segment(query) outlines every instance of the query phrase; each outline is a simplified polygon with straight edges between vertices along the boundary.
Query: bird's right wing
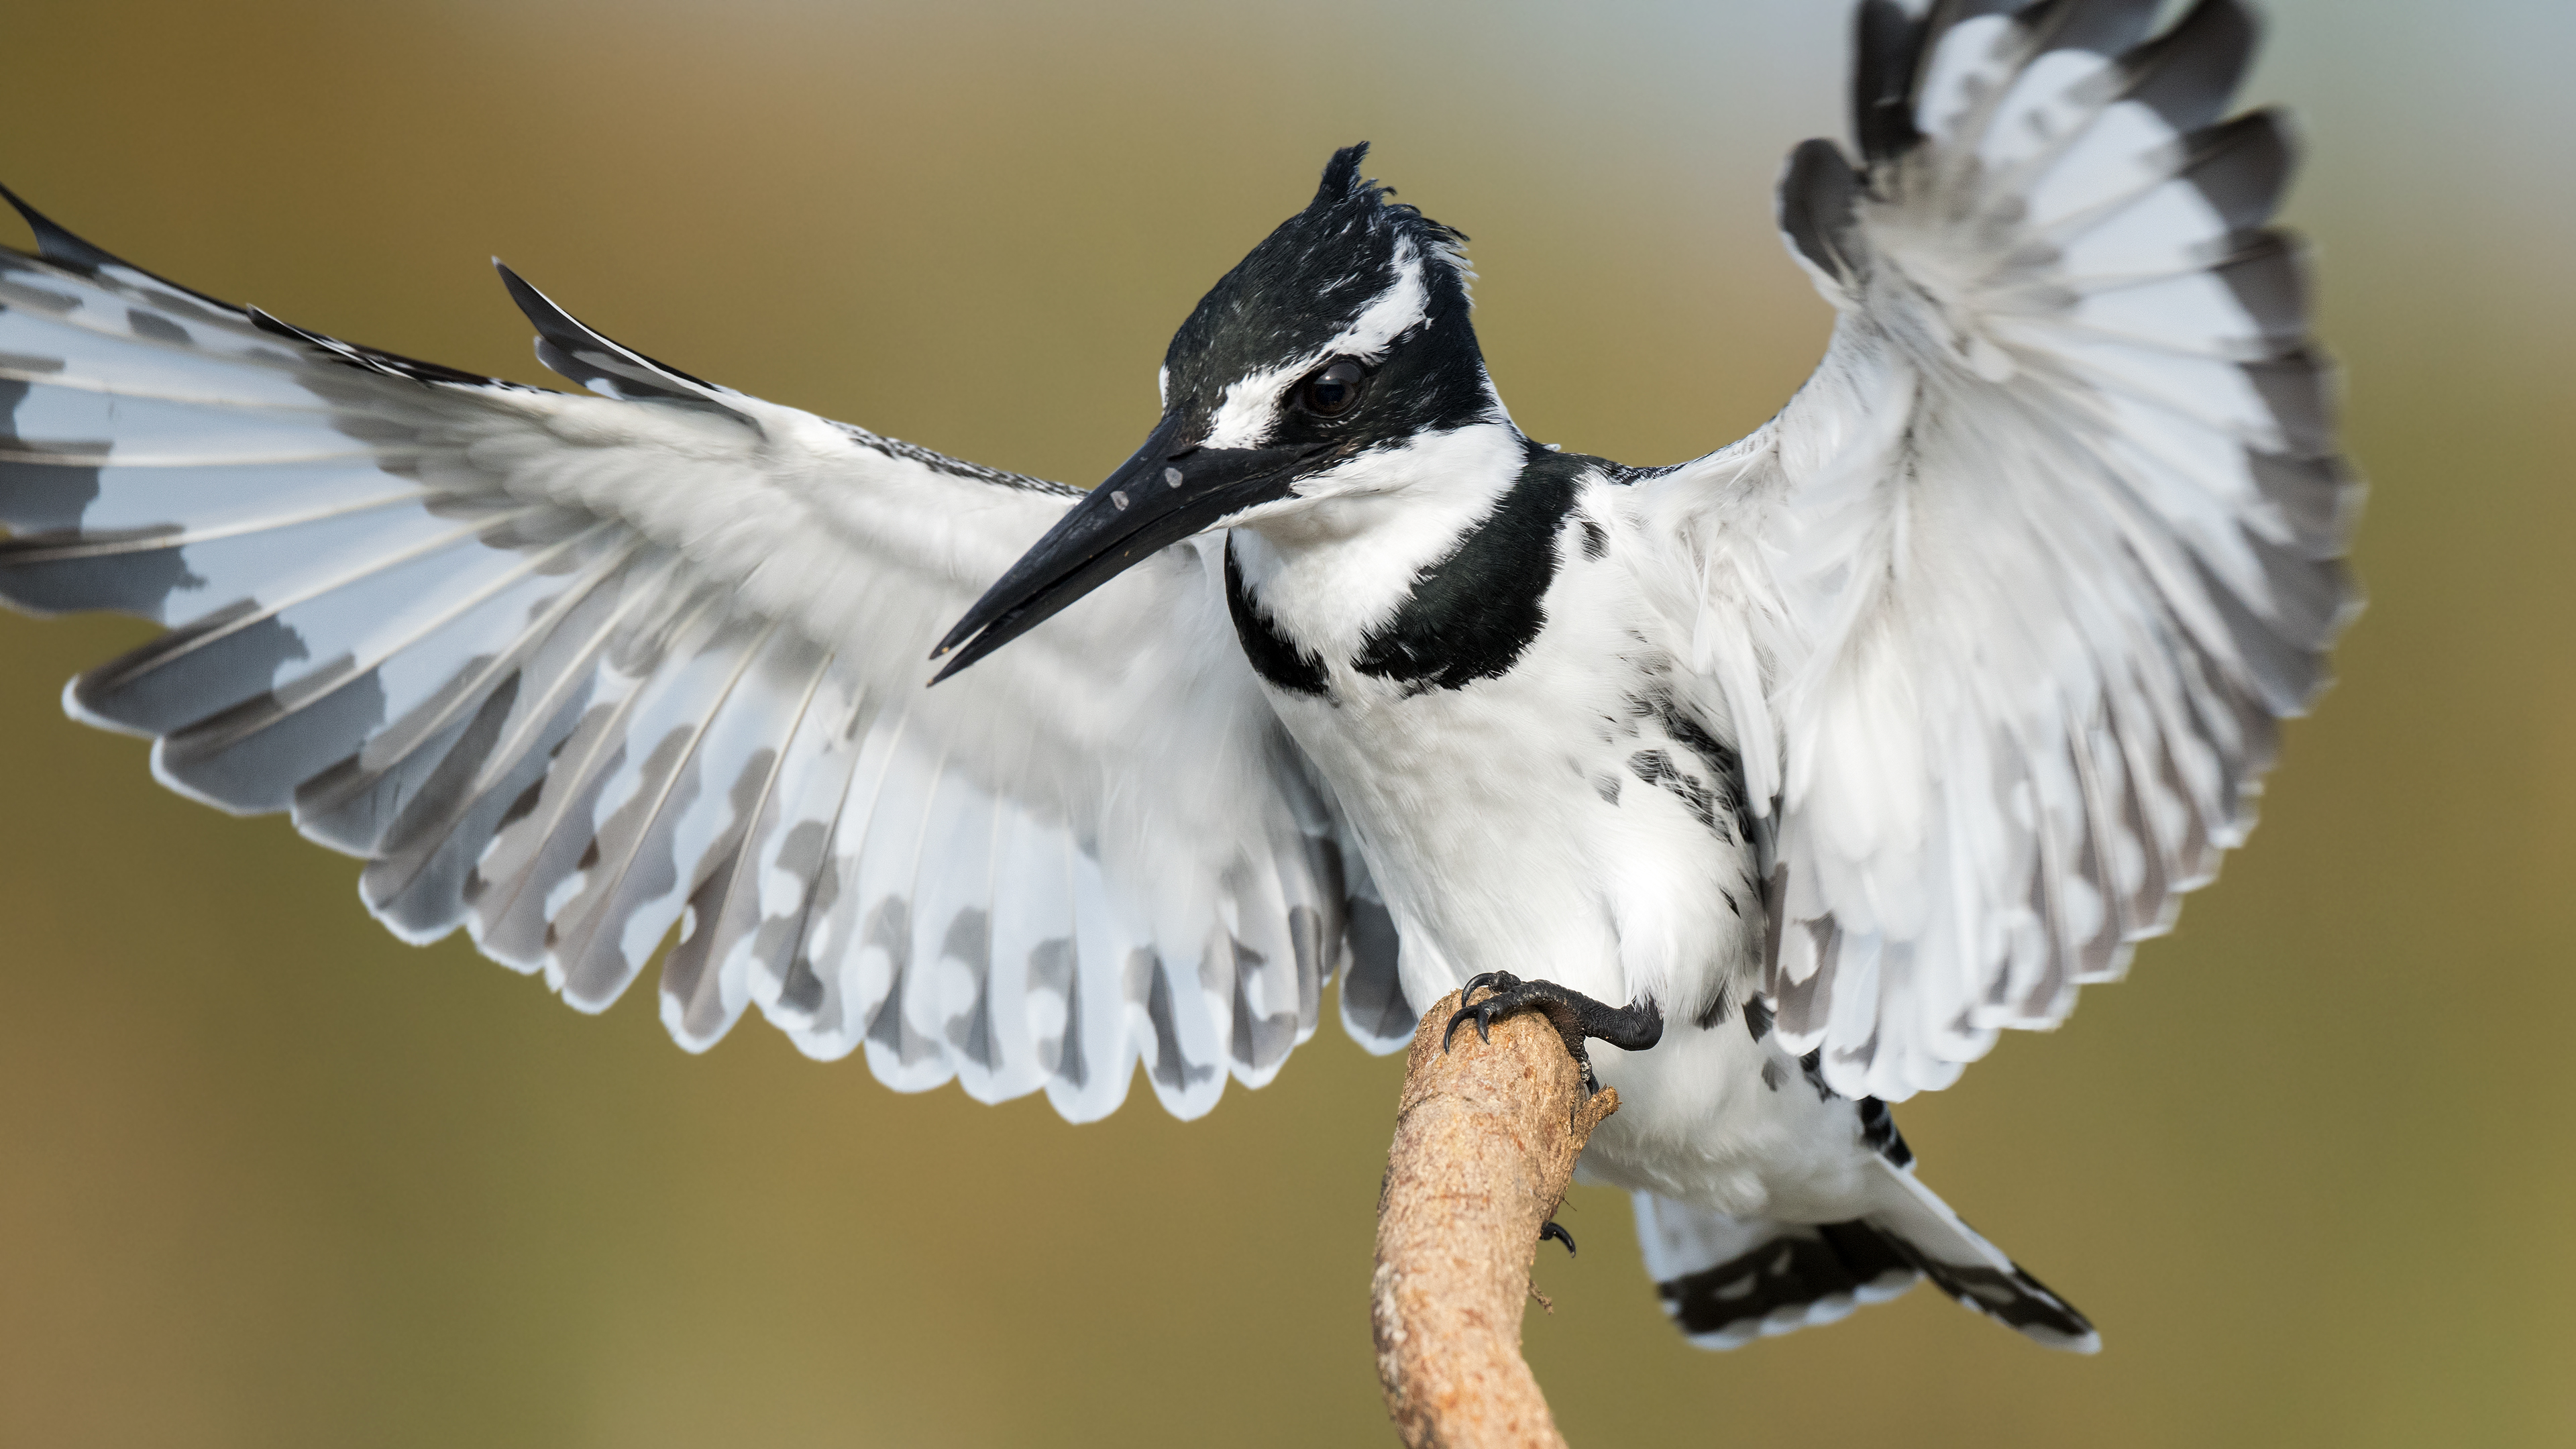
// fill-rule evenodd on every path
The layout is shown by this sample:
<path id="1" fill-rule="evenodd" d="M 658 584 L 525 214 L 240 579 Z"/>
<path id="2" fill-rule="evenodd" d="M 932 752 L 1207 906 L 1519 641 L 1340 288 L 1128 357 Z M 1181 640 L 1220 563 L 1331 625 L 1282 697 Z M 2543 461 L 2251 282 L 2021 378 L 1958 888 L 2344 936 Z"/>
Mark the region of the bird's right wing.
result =
<path id="1" fill-rule="evenodd" d="M 1172 548 L 961 678 L 925 690 L 937 634 L 1071 505 L 1077 490 L 981 468 L 696 380 L 595 334 L 506 272 L 549 365 L 605 397 L 521 388 L 335 341 L 202 296 L 120 262 L 29 211 L 43 256 L 0 253 L 0 598 L 34 613 L 105 608 L 157 620 L 171 632 L 71 682 L 66 707 L 87 722 L 154 737 L 153 769 L 173 789 L 237 813 L 289 810 L 305 835 L 366 859 L 364 901 L 402 937 L 427 942 L 463 924 L 483 950 L 593 1011 L 612 1003 L 678 925 L 661 973 L 661 1014 L 679 1042 L 704 1049 L 752 1004 L 817 1058 L 863 1049 L 878 1077 L 909 1091 L 956 1079 L 987 1101 L 1043 1089 L 1070 1118 L 1117 1107 L 1140 1058 L 1164 1104 L 1185 1117 L 1208 1110 L 1231 1074 L 1257 1086 L 1317 1024 L 1322 987 L 1350 959 L 1344 1018 L 1365 1041 L 1396 1037 L 1392 936 L 1328 798 L 1258 692 L 1200 546 Z"/>

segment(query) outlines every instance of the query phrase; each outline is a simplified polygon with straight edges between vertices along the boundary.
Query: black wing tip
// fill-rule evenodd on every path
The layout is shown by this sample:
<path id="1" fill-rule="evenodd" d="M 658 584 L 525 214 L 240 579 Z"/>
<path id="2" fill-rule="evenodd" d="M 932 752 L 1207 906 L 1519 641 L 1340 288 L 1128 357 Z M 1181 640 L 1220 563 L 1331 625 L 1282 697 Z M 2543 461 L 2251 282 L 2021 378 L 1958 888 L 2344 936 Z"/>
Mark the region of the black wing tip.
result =
<path id="1" fill-rule="evenodd" d="M 0 186 L 0 198 L 13 207 L 36 235 L 39 259 L 90 278 L 111 267 L 146 279 L 177 294 L 242 319 L 266 333 L 319 348 L 337 361 L 368 370 L 425 382 L 445 382 L 481 386 L 494 385 L 492 378 L 334 339 L 290 324 L 259 308 L 239 306 L 188 287 L 115 256 L 55 222 L 7 186 Z"/>
<path id="2" fill-rule="evenodd" d="M 1819 138 L 1804 142 L 1792 152 L 1777 188 L 1777 223 L 1801 258 L 1848 290 L 1858 281 L 1858 270 L 1843 240 L 1855 221 L 1864 181 L 1840 147 L 1830 140 Z"/>
<path id="3" fill-rule="evenodd" d="M 244 313 L 251 323 L 260 330 L 280 337 L 331 348 L 336 341 L 286 322 L 256 305 L 244 307 Z"/>
<path id="4" fill-rule="evenodd" d="M 445 383 L 477 387 L 502 386 L 489 377 L 345 341 L 292 324 L 254 305 L 240 311 L 260 331 L 315 348 L 332 360 L 358 370 L 419 383 Z"/>
<path id="5" fill-rule="evenodd" d="M 490 259 L 509 297 L 539 335 L 539 357 L 550 368 L 579 382 L 588 379 L 568 363 L 568 355 L 573 349 L 604 344 L 616 348 L 613 342 L 584 325 L 496 255 Z"/>
<path id="6" fill-rule="evenodd" d="M 106 269 L 115 268 L 139 276 L 181 295 L 222 310 L 238 312 L 239 308 L 126 261 L 85 239 L 50 218 L 7 187 L 0 187 L 0 194 L 34 232 L 40 260 L 90 278 Z"/>
<path id="7" fill-rule="evenodd" d="M 606 348 L 612 352 L 641 357 L 582 322 L 496 256 L 491 260 L 510 298 L 539 334 L 541 357 L 549 344 L 559 355 L 544 358 L 549 366 L 578 382 L 589 380 L 584 370 L 556 365 L 585 349 Z"/>
<path id="8" fill-rule="evenodd" d="M 494 255 L 490 260 L 513 303 L 542 335 L 553 338 L 560 334 L 567 341 L 586 341 L 595 335 L 500 258 Z"/>
<path id="9" fill-rule="evenodd" d="M 2205 109 L 2213 114 L 2240 88 L 2262 40 L 2259 16 L 2241 0 L 2201 0 L 2160 34 L 2140 45 L 2123 60 L 2133 74 L 2132 95 L 2161 112 L 2195 114 Z M 2196 129 L 2197 121 L 2183 129 Z"/>
<path id="10" fill-rule="evenodd" d="M 693 374 L 622 344 L 580 321 L 496 256 L 490 260 L 514 303 L 539 333 L 538 356 L 551 370 L 587 387 L 598 381 L 610 381 L 621 397 L 634 390 L 648 397 L 701 407 L 749 421 L 725 401 L 728 391 Z"/>
<path id="11" fill-rule="evenodd" d="M 5 199 L 34 233 L 41 259 L 87 275 L 106 267 L 125 265 L 121 260 L 60 225 L 8 187 L 0 185 L 0 199 Z"/>
<path id="12" fill-rule="evenodd" d="M 1853 97 L 1855 138 L 1867 160 L 1882 160 L 1901 154 L 1921 138 L 1912 117 L 1911 98 L 1929 18 L 1912 16 L 1895 0 L 1864 0 L 1855 12 Z"/>
<path id="13" fill-rule="evenodd" d="M 0 186 L 0 193 L 35 233 L 39 259 L 91 279 L 110 267 L 137 276 L 172 292 L 221 311 L 243 316 L 241 308 L 127 261 L 90 242 L 50 218 L 8 188 Z"/>
<path id="14" fill-rule="evenodd" d="M 1929 63 L 1948 33 L 1968 21 L 1998 15 L 2014 16 L 2016 23 L 2050 25 L 2042 49 L 2074 48 L 2116 51 L 2148 102 L 2159 110 L 2181 113 L 2234 94 L 2262 41 L 2262 16 L 2247 0 L 2200 0 L 2154 35 L 2157 0 L 2092 0 L 2088 11 L 2083 0 L 1939 0 L 1918 17 L 1898 0 L 1861 0 L 1854 13 L 1853 132 L 1867 163 L 1899 157 L 1923 139 L 1912 114 Z M 2205 117 L 2177 129 L 2195 130 Z"/>

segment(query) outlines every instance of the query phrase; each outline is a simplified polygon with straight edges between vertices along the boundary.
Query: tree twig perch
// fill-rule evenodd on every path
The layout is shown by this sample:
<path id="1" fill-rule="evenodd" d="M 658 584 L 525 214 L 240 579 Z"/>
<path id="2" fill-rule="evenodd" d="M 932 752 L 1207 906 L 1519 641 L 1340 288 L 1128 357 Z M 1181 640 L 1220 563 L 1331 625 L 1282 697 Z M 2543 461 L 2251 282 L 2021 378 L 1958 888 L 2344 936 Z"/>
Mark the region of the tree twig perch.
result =
<path id="1" fill-rule="evenodd" d="M 1592 1132 L 1618 1106 L 1614 1090 L 1586 1096 L 1579 1069 L 1546 1016 L 1531 1012 L 1497 1022 L 1487 1043 L 1467 1024 L 1444 1054 L 1441 1033 L 1463 999 L 1454 992 L 1424 1014 L 1411 1047 L 1379 1213 L 1371 1308 L 1378 1366 L 1391 1417 L 1410 1449 L 1563 1449 L 1564 1441 L 1520 1351 L 1521 1325 L 1539 1233 L 1560 1206 L 1577 1158 Z"/>

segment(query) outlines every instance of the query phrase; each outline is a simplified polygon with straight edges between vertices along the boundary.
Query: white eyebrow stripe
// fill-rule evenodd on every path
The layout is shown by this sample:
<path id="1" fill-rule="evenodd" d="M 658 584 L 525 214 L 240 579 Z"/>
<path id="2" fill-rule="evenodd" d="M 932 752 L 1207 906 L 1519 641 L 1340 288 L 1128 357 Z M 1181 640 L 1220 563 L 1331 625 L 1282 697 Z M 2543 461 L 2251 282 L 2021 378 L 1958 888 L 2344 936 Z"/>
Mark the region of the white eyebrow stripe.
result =
<path id="1" fill-rule="evenodd" d="M 1399 273 L 1397 281 L 1371 303 L 1349 327 L 1326 345 L 1318 357 L 1340 355 L 1375 360 L 1401 335 L 1427 319 L 1428 295 L 1423 262 L 1410 238 L 1400 238 L 1393 261 Z"/>
<path id="2" fill-rule="evenodd" d="M 1282 388 L 1331 357 L 1351 357 L 1374 362 L 1397 340 L 1427 319 L 1429 299 L 1423 260 L 1410 237 L 1400 237 L 1393 260 L 1399 274 L 1395 283 L 1373 300 L 1347 328 L 1319 348 L 1287 366 L 1252 372 L 1228 386 L 1214 413 L 1203 445 L 1214 448 L 1260 447 L 1275 429 Z"/>

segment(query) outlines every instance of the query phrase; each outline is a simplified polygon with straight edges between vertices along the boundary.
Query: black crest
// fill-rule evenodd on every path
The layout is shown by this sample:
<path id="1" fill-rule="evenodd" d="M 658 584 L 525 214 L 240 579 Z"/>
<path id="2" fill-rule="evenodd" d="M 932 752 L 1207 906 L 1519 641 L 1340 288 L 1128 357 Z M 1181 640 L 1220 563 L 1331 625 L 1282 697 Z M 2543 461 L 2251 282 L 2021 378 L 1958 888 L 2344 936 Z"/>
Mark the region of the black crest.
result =
<path id="1" fill-rule="evenodd" d="M 1174 337 L 1166 355 L 1170 405 L 1185 410 L 1212 409 L 1228 384 L 1240 377 L 1313 355 L 1398 281 L 1408 260 L 1421 267 L 1429 307 L 1417 333 L 1437 336 L 1436 354 L 1411 357 L 1391 390 L 1410 399 L 1410 421 L 1416 424 L 1481 415 L 1485 407 L 1481 361 L 1469 324 L 1462 234 L 1391 198 L 1391 190 L 1363 177 L 1361 167 L 1369 148 L 1364 142 L 1335 152 L 1309 205 L 1277 228 L 1209 291 Z M 1422 352 L 1409 339 L 1392 352 Z"/>

